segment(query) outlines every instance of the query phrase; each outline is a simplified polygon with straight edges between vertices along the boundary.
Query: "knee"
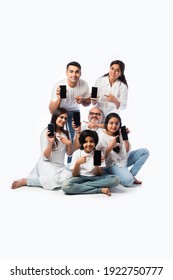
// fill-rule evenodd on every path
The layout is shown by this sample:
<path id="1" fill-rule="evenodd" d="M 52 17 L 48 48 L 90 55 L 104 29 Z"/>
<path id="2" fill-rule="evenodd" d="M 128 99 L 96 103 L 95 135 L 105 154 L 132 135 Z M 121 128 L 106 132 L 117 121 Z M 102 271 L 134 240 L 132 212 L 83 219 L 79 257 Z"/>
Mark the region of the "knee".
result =
<path id="1" fill-rule="evenodd" d="M 146 159 L 148 158 L 150 153 L 148 149 L 144 148 L 142 149 L 143 151 L 143 155 L 145 155 Z"/>
<path id="2" fill-rule="evenodd" d="M 119 183 L 120 185 L 120 180 L 118 176 L 113 175 L 112 181 L 113 179 L 113 183 L 116 187 Z"/>
<path id="3" fill-rule="evenodd" d="M 132 175 L 130 176 L 127 177 L 127 176 L 120 181 L 120 183 L 126 187 L 131 187 L 132 186 L 134 181 L 134 177 Z"/>
<path id="4" fill-rule="evenodd" d="M 70 179 L 68 179 L 64 181 L 61 187 L 62 190 L 66 193 L 70 193 L 71 183 Z"/>

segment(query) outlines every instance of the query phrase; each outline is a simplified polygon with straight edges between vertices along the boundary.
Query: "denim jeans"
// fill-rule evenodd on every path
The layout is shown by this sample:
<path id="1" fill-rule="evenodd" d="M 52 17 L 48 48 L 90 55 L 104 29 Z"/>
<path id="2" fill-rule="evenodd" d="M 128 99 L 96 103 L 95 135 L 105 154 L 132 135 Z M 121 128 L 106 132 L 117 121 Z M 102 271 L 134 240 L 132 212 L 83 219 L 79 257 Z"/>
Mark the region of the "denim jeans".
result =
<path id="1" fill-rule="evenodd" d="M 69 111 L 67 112 L 68 116 L 67 122 L 68 126 L 69 133 L 71 142 L 73 143 L 73 140 L 75 132 L 72 126 L 73 112 L 78 112 L 78 110 L 74 110 L 76 111 Z M 72 158 L 71 156 L 68 156 L 67 161 L 67 163 L 70 163 Z"/>
<path id="2" fill-rule="evenodd" d="M 101 193 L 101 188 L 105 187 L 112 188 L 118 185 L 120 181 L 118 177 L 114 175 L 112 175 L 108 174 L 110 175 L 91 176 L 86 176 L 72 177 L 64 181 L 64 182 L 61 187 L 63 191 L 67 194 L 92 194 Z"/>
<path id="3" fill-rule="evenodd" d="M 123 167 L 120 167 L 115 164 L 111 166 L 106 168 L 106 172 L 107 171 L 112 174 L 117 175 L 120 179 L 120 184 L 121 184 L 127 187 L 130 187 L 133 183 L 135 179 L 134 178 L 137 174 L 149 156 L 149 152 L 147 149 L 143 148 L 141 149 L 135 150 L 130 152 L 129 155 L 127 162 L 127 165 Z M 129 167 L 131 167 L 130 171 L 129 168 Z"/>

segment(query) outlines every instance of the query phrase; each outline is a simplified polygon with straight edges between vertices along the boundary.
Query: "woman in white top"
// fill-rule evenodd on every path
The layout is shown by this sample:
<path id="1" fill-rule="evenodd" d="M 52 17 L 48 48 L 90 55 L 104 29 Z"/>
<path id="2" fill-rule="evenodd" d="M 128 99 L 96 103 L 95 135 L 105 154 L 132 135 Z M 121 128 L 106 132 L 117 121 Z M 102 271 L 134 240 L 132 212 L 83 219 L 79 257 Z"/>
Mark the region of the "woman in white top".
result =
<path id="1" fill-rule="evenodd" d="M 119 115 L 115 113 L 111 113 L 106 116 L 105 122 L 105 130 L 99 134 L 99 142 L 96 148 L 103 150 L 106 160 L 106 166 L 107 166 L 106 170 L 110 173 L 116 175 L 120 178 L 120 184 L 125 185 L 123 186 L 129 187 L 135 184 L 139 184 L 143 183 L 135 178 L 135 177 L 147 159 L 149 155 L 149 151 L 145 148 L 143 148 L 131 151 L 130 144 L 128 138 L 128 131 L 125 127 L 121 127 L 121 119 Z"/>
<path id="2" fill-rule="evenodd" d="M 41 155 L 36 165 L 27 178 L 23 178 L 12 183 L 12 190 L 23 186 L 42 187 L 45 189 L 53 190 L 52 189 L 61 187 L 63 181 L 71 176 L 71 172 L 66 169 L 64 163 L 65 153 L 72 156 L 72 144 L 69 138 L 68 131 L 63 128 L 67 123 L 67 118 L 68 116 L 66 111 L 64 108 L 60 108 L 54 112 L 51 119 L 51 123 L 55 125 L 55 132 L 53 137 L 49 136 L 50 131 L 46 128 L 41 134 L 40 140 L 41 144 Z"/>
<path id="3" fill-rule="evenodd" d="M 112 112 L 116 112 L 120 114 L 120 111 L 126 109 L 127 105 L 128 93 L 128 86 L 124 73 L 125 68 L 125 64 L 121 61 L 120 60 L 116 60 L 111 62 L 109 72 L 98 79 L 96 81 L 94 86 L 98 88 L 97 96 L 98 94 L 98 96 L 96 100 L 92 99 L 92 104 L 99 107 L 103 112 L 105 117 L 110 113 Z"/>
<path id="4" fill-rule="evenodd" d="M 102 169 L 105 165 L 104 159 L 102 159 L 101 166 L 96 165 L 100 163 L 94 163 L 93 157 L 95 148 L 98 142 L 98 136 L 97 132 L 88 129 L 81 132 L 79 139 L 80 144 L 80 148 L 73 153 L 72 160 L 70 168 L 72 171 L 72 178 L 67 179 L 62 185 L 62 190 L 67 194 L 92 194 L 101 193 L 110 196 L 111 194 L 110 188 L 112 188 L 119 184 L 119 178 L 114 175 L 103 175 L 103 171 Z"/>

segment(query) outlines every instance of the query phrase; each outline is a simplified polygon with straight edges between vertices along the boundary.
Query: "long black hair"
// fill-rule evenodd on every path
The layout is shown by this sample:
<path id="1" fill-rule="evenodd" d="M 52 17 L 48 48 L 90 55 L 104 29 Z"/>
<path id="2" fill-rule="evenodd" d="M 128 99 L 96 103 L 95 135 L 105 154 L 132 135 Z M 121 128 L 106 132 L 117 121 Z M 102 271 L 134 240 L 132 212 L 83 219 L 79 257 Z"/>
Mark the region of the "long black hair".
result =
<path id="1" fill-rule="evenodd" d="M 109 122 L 111 118 L 117 118 L 119 120 L 120 124 L 119 128 L 122 128 L 121 127 L 122 123 L 120 116 L 116 113 L 111 113 L 109 114 L 108 114 L 105 120 L 105 128 L 107 132 L 108 121 Z M 117 146 L 113 148 L 113 152 L 114 151 L 117 153 L 121 152 L 120 151 L 120 147 L 118 146 Z M 114 136 L 115 136 L 119 135 L 119 129 L 118 130 L 118 131 L 115 132 Z M 117 138 L 117 142 L 120 142 L 119 137 Z"/>
<path id="2" fill-rule="evenodd" d="M 66 135 L 69 140 L 69 133 L 67 129 L 67 123 L 66 125 L 66 129 L 63 128 L 65 127 L 58 127 L 56 123 L 57 118 L 61 115 L 63 114 L 67 114 L 67 113 L 66 109 L 62 108 L 58 108 L 57 111 L 56 109 L 52 115 L 50 123 L 54 124 L 55 126 L 55 133 L 57 130 L 58 129 Z M 58 142 L 56 138 L 55 137 L 55 141 L 58 146 Z"/>
<path id="3" fill-rule="evenodd" d="M 96 131 L 93 131 L 89 129 L 85 129 L 87 130 L 83 130 L 81 133 L 79 138 L 80 148 L 81 150 L 85 149 L 83 148 L 83 144 L 85 143 L 85 138 L 88 137 L 88 136 L 93 138 L 95 145 L 95 147 L 98 143 L 98 135 Z"/>
<path id="4" fill-rule="evenodd" d="M 117 79 L 120 80 L 122 82 L 128 87 L 127 81 L 124 74 L 125 69 L 125 65 L 124 62 L 123 62 L 119 60 L 115 60 L 111 62 L 110 67 L 115 64 L 118 64 L 120 68 L 121 72 L 121 76 Z M 107 73 L 102 76 L 105 77 L 109 75 L 109 73 Z"/>

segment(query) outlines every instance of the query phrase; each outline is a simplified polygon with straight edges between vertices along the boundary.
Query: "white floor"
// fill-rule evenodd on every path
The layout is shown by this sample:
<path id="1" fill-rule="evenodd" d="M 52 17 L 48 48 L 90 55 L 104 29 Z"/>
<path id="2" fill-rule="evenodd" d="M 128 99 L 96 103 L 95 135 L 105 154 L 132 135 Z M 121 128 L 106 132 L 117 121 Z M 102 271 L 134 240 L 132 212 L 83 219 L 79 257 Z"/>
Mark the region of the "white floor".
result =
<path id="1" fill-rule="evenodd" d="M 12 178 L 6 181 L 0 191 L 1 235 L 1 258 L 6 259 L 89 259 L 167 259 L 172 258 L 173 245 L 172 238 L 173 234 L 172 223 L 172 197 L 173 193 L 171 185 L 166 182 L 163 175 L 160 171 L 153 171 L 152 167 L 155 163 L 151 157 L 137 178 L 144 180 L 142 185 L 129 188 L 119 186 L 113 191 L 111 198 L 101 194 L 95 195 L 85 195 L 69 196 L 64 194 L 61 190 L 57 191 L 46 191 L 40 188 L 33 188 L 25 187 L 15 190 L 10 189 Z"/>

